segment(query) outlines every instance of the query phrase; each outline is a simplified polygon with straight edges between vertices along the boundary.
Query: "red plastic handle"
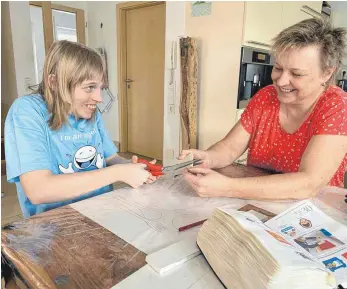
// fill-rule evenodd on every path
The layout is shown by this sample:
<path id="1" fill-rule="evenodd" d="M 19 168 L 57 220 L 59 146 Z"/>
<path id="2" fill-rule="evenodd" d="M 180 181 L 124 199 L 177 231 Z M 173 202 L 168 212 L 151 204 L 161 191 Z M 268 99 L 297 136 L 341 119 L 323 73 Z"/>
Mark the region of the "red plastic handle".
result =
<path id="1" fill-rule="evenodd" d="M 161 171 L 151 171 L 152 176 L 156 176 L 157 177 L 165 174 Z"/>
<path id="2" fill-rule="evenodd" d="M 153 172 L 162 172 L 163 166 L 159 164 L 152 164 L 148 161 L 140 158 L 138 159 L 138 163 L 142 163 L 146 165 L 147 165 L 148 170 L 153 174 L 151 175 L 154 175 Z"/>

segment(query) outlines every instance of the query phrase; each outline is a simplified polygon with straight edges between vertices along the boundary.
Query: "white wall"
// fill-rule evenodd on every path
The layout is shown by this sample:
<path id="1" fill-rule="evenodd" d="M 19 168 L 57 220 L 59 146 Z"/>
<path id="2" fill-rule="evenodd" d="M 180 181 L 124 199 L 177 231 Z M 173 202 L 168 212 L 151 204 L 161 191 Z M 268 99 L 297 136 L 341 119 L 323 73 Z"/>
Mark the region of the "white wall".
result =
<path id="1" fill-rule="evenodd" d="M 19 96 L 26 94 L 28 91 L 26 86 L 35 84 L 35 80 L 34 57 L 32 45 L 32 38 L 29 2 L 20 2 L 10 1 L 9 3 L 11 23 L 12 38 L 13 44 L 14 61 L 16 74 L 16 78 L 17 92 Z"/>
<path id="2" fill-rule="evenodd" d="M 45 51 L 44 34 L 43 25 L 42 8 L 35 6 L 30 6 L 30 10 L 31 24 L 32 32 L 33 48 L 35 68 L 35 83 L 37 84 L 41 82 L 43 74 L 43 70 L 45 57 Z"/>
<path id="3" fill-rule="evenodd" d="M 179 112 L 180 94 L 181 87 L 180 70 L 179 47 L 179 37 L 185 35 L 185 12 L 186 2 L 168 2 L 166 4 L 166 21 L 165 44 L 165 62 L 166 64 L 164 86 L 164 133 L 163 156 L 163 162 L 164 166 L 169 166 L 177 163 L 177 158 L 180 152 L 180 116 Z M 176 42 L 177 52 L 177 67 L 174 71 L 174 80 L 175 86 L 174 93 L 170 93 L 169 86 L 170 78 L 171 74 L 169 68 L 171 53 L 171 45 L 174 40 Z M 169 105 L 174 103 L 175 109 L 175 114 L 169 112 Z M 171 158 L 173 154 L 174 158 Z"/>
<path id="4" fill-rule="evenodd" d="M 191 16 L 191 2 L 186 2 L 186 32 L 187 36 L 197 39 L 198 45 L 198 58 L 199 62 L 198 67 L 199 71 L 198 90 L 198 147 L 201 149 L 206 149 L 224 137 L 235 124 L 236 115 L 238 84 L 242 36 L 243 19 L 244 9 L 244 2 L 225 2 L 217 1 L 212 3 L 210 16 L 194 17 Z"/>
<path id="5" fill-rule="evenodd" d="M 85 1 L 52 1 L 52 3 L 69 7 L 73 8 L 80 9 L 84 10 L 85 17 L 85 21 L 88 22 L 87 4 L 87 2 Z M 85 29 L 86 41 L 87 46 L 88 44 L 88 36 L 89 38 L 88 31 L 88 27 L 86 27 Z"/>
<path id="6" fill-rule="evenodd" d="M 13 45 L 14 63 L 16 75 L 16 84 L 18 97 L 29 92 L 26 86 L 36 84 L 35 73 L 34 51 L 32 45 L 32 36 L 30 14 L 30 7 L 28 1 L 10 1 L 9 5 L 12 37 Z M 85 1 L 53 1 L 53 3 L 81 9 L 85 10 L 85 19 L 87 19 L 86 6 Z M 88 31 L 86 28 L 86 42 L 87 40 Z"/>
<path id="7" fill-rule="evenodd" d="M 88 16 L 88 45 L 92 48 L 97 48 L 101 47 L 105 48 L 107 55 L 108 72 L 109 84 L 109 88 L 116 100 L 110 110 L 103 114 L 105 125 L 113 141 L 119 141 L 119 131 L 118 108 L 118 99 L 117 94 L 118 90 L 117 75 L 117 31 L 116 8 L 116 4 L 119 3 L 114 1 L 110 2 L 96 2 L 92 1 L 90 2 L 86 2 L 86 8 Z M 101 23 L 103 23 L 103 28 L 99 28 Z"/>
<path id="8" fill-rule="evenodd" d="M 10 15 L 9 2 L 4 2 L 4 0 L 1 4 L 1 136 L 5 135 L 4 134 L 4 124 L 9 108 L 12 103 L 17 97 L 16 72 L 15 73 L 14 56 L 12 42 L 11 23 L 10 19 Z"/>
<path id="9" fill-rule="evenodd" d="M 332 22 L 335 27 L 342 27 L 347 28 L 347 2 L 345 1 L 340 1 L 342 2 L 336 1 L 329 1 L 330 6 L 331 4 L 332 12 Z M 342 70 L 346 70 L 347 72 L 347 57 L 345 57 L 343 61 L 343 66 L 340 70 L 340 72 L 338 72 L 337 79 L 340 79 Z M 345 75 L 345 78 L 347 78 L 347 75 Z"/>
<path id="10" fill-rule="evenodd" d="M 110 90 L 115 97 L 117 97 L 118 86 L 117 79 L 117 29 L 116 6 L 119 2 L 92 2 L 86 2 L 88 18 L 88 30 L 89 46 L 93 48 L 104 47 L 106 50 L 108 61 L 108 73 Z M 178 66 L 174 73 L 176 81 L 175 98 L 176 96 L 175 107 L 176 114 L 169 114 L 168 109 L 168 102 L 169 94 L 168 85 L 170 73 L 168 69 L 165 70 L 164 105 L 164 141 L 163 148 L 164 164 L 169 165 L 177 162 L 175 158 L 173 159 L 168 156 L 168 150 L 173 150 L 176 157 L 179 155 L 179 129 L 180 125 L 179 110 L 180 84 L 180 79 L 179 58 L 177 58 Z M 184 35 L 185 31 L 185 2 L 166 2 L 166 31 L 165 52 L 166 64 L 170 57 L 171 41 L 176 41 L 179 48 L 178 37 Z M 119 129 L 118 100 L 113 105 L 110 111 L 103 115 L 106 127 L 108 130 L 113 141 L 119 141 Z M 103 29 L 99 28 L 102 21 Z"/>
<path id="11" fill-rule="evenodd" d="M 10 15 L 9 2 L 1 2 L 1 92 L 2 114 L 2 120 L 3 122 L 5 117 L 7 113 L 7 110 L 12 103 L 17 97 L 17 93 L 16 74 L 14 62 L 14 57 L 12 41 L 11 24 Z M 3 107 L 5 103 L 6 108 Z"/>

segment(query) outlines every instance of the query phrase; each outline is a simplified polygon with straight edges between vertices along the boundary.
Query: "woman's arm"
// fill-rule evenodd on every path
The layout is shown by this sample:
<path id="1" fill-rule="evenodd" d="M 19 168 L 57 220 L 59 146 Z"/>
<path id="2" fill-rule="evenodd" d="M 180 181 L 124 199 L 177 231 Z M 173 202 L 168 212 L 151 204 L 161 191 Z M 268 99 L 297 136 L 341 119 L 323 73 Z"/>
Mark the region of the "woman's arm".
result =
<path id="1" fill-rule="evenodd" d="M 189 173 L 186 177 L 193 185 L 198 194 L 204 196 L 221 196 L 251 199 L 301 199 L 310 198 L 317 194 L 322 187 L 327 185 L 336 172 L 347 152 L 347 137 L 338 135 L 317 135 L 312 138 L 302 158 L 299 171 L 294 173 L 288 173 L 265 176 L 242 178 L 230 178 L 223 176 L 213 171 L 201 168 L 192 168 L 188 171 L 195 174 L 203 174 L 203 176 L 195 176 Z M 216 183 L 224 185 L 215 190 Z"/>
<path id="2" fill-rule="evenodd" d="M 229 165 L 232 163 L 246 151 L 250 139 L 250 135 L 243 127 L 240 120 L 229 132 L 223 139 L 215 144 L 205 151 L 193 149 L 189 150 L 183 150 L 178 159 L 183 159 L 189 154 L 193 154 L 194 159 L 202 159 L 208 168 L 221 168 Z"/>
<path id="3" fill-rule="evenodd" d="M 146 165 L 142 164 L 120 164 L 96 170 L 78 173 L 53 175 L 50 170 L 38 170 L 25 173 L 20 176 L 20 181 L 26 194 L 30 201 L 34 204 L 50 203 L 72 199 L 78 197 L 87 193 L 118 181 L 124 182 L 135 188 L 138 187 L 148 180 L 150 173 L 144 169 Z"/>
<path id="4" fill-rule="evenodd" d="M 206 151 L 211 154 L 211 157 L 215 158 L 214 164 L 213 168 L 221 168 L 226 166 L 232 163 L 237 159 L 245 152 L 248 147 L 249 142 L 250 138 L 250 134 L 244 129 L 240 121 L 239 120 L 236 124 L 223 139 L 212 146 Z"/>

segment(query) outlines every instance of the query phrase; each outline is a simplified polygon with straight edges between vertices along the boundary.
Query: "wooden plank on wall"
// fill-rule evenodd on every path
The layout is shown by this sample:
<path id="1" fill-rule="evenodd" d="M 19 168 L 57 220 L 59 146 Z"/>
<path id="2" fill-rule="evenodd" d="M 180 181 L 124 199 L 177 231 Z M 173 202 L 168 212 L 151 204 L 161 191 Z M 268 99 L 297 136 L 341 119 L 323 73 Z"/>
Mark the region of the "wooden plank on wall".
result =
<path id="1" fill-rule="evenodd" d="M 117 4 L 117 41 L 118 63 L 117 67 L 118 77 L 118 88 L 119 104 L 118 108 L 119 116 L 120 140 L 120 152 L 126 152 L 128 147 L 127 134 L 127 108 L 126 89 L 124 81 L 126 77 L 126 41 L 125 18 L 126 10 L 121 8 L 122 4 Z"/>
<path id="2" fill-rule="evenodd" d="M 79 43 L 86 44 L 85 25 L 85 18 L 84 11 L 80 9 L 77 9 L 76 16 L 76 26 L 77 36 L 77 40 Z"/>
<path id="3" fill-rule="evenodd" d="M 54 41 L 53 35 L 53 31 L 52 14 L 51 2 L 42 1 L 42 6 L 43 22 L 44 36 L 45 48 L 46 54 Z"/>

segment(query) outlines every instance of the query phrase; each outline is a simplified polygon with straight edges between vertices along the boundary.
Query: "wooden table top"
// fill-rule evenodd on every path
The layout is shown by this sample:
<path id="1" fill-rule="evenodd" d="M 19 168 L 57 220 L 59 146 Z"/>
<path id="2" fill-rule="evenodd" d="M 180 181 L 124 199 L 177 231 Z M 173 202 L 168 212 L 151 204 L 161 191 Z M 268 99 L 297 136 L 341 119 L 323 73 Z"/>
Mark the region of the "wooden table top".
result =
<path id="1" fill-rule="evenodd" d="M 145 260 L 146 254 L 137 249 L 106 229 L 75 210 L 69 206 L 61 207 L 12 224 L 4 227 L 1 234 L 2 245 L 1 243 L 2 254 L 17 270 L 31 288 L 73 288 L 91 289 L 96 288 L 110 288 L 121 281 L 146 264 Z M 220 171 L 223 174 L 235 177 L 248 177 L 256 175 L 263 175 L 268 174 L 255 168 L 248 168 L 238 165 L 233 165 Z M 347 193 L 346 189 L 330 187 L 326 189 L 328 193 L 327 202 L 333 205 L 341 202 L 341 196 Z M 342 211 L 347 207 L 344 201 Z M 336 195 L 339 199 L 334 199 Z M 332 193 L 330 197 L 328 192 Z"/>
<path id="2" fill-rule="evenodd" d="M 110 288 L 140 268 L 145 264 L 145 254 L 96 223 L 68 206 L 60 208 L 43 213 L 5 227 L 2 231 L 1 237 L 2 241 L 2 253 L 16 268 L 31 288 L 85 288 Z"/>

